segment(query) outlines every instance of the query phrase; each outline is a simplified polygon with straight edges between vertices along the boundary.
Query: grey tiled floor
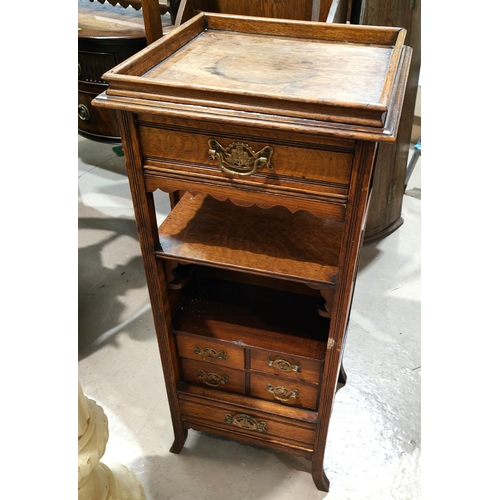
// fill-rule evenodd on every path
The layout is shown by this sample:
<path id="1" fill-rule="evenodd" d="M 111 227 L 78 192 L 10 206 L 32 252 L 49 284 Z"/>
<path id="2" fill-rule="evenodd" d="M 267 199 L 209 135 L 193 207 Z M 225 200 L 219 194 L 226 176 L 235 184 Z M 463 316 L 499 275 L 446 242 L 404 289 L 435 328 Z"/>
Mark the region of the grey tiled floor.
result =
<path id="1" fill-rule="evenodd" d="M 79 138 L 79 353 L 78 374 L 84 393 L 103 407 L 108 418 L 110 435 L 103 461 L 116 461 L 129 467 L 144 485 L 148 500 L 216 500 L 230 498 L 246 500 L 307 500 L 324 499 L 349 500 L 415 500 L 420 498 L 420 210 L 420 160 L 410 180 L 403 204 L 404 225 L 384 239 L 364 247 L 354 300 L 344 360 L 349 382 L 337 395 L 332 413 L 324 467 L 331 483 L 329 494 L 318 491 L 311 479 L 309 462 L 286 454 L 245 445 L 191 430 L 183 451 L 178 455 L 168 453 L 173 437 L 167 401 L 123 159 L 109 146 Z M 169 205 L 166 197 L 157 194 L 159 219 L 168 213 Z"/>

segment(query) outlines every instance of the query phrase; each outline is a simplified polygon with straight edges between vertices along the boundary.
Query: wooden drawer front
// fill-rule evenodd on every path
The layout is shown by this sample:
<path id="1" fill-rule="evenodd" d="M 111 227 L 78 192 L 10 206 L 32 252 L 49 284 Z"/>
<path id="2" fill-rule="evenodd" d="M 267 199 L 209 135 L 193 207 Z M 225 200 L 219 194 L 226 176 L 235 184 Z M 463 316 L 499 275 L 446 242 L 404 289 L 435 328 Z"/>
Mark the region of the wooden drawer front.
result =
<path id="1" fill-rule="evenodd" d="M 231 367 L 242 370 L 244 369 L 244 351 L 243 349 L 233 345 L 206 338 L 177 334 L 177 342 L 180 356 L 184 358 L 201 361 L 209 365 L 215 365 L 225 367 Z"/>
<path id="2" fill-rule="evenodd" d="M 295 381 L 301 381 L 315 384 L 319 383 L 323 363 L 319 361 L 310 360 L 287 355 L 278 354 L 268 351 L 252 350 L 250 357 L 250 366 L 252 370 L 256 370 L 270 374 L 277 375 Z"/>
<path id="3" fill-rule="evenodd" d="M 214 429 L 228 433 L 249 437 L 264 441 L 280 442 L 284 445 L 294 444 L 304 449 L 312 449 L 315 432 L 315 425 L 248 409 L 206 400 L 197 401 L 180 397 L 181 416 L 183 420 L 195 426 L 197 424 L 203 429 L 209 430 Z"/>
<path id="4" fill-rule="evenodd" d="M 264 184 L 268 187 L 285 188 L 323 194 L 333 194 L 346 195 L 351 173 L 353 157 L 351 152 L 333 151 L 308 147 L 301 147 L 249 139 L 242 137 L 237 139 L 221 137 L 215 133 L 211 134 L 193 133 L 188 131 L 166 130 L 143 125 L 139 127 L 143 154 L 146 161 L 168 162 L 167 168 L 175 169 L 177 173 L 206 177 L 232 179 L 237 178 L 239 182 L 250 184 Z M 254 174 L 243 176 L 233 176 L 221 170 L 217 159 L 209 160 L 209 142 L 212 138 L 229 151 L 234 152 L 233 156 L 239 154 L 230 145 L 238 142 L 246 144 L 256 153 L 271 145 L 273 151 L 270 160 L 272 168 L 262 167 Z"/>
<path id="5" fill-rule="evenodd" d="M 284 378 L 280 376 L 260 374 L 261 373 L 251 372 L 250 377 L 250 396 L 271 400 L 279 403 L 312 409 L 316 409 L 317 403 L 318 386 Z"/>
<path id="6" fill-rule="evenodd" d="M 209 365 L 205 362 L 201 361 L 197 361 L 181 358 L 183 378 L 186 381 L 215 388 L 232 392 L 245 394 L 245 372 L 221 366 Z"/>

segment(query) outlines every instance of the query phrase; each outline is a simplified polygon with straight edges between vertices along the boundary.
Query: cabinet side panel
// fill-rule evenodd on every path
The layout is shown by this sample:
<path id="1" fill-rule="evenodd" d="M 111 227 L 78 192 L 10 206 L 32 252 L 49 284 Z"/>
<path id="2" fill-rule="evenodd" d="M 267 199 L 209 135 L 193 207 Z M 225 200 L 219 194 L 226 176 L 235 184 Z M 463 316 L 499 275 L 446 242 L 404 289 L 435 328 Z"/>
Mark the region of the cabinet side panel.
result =
<path id="1" fill-rule="evenodd" d="M 353 172 L 350 188 L 350 194 L 346 216 L 346 226 L 339 259 L 339 276 L 333 299 L 336 306 L 333 310 L 324 368 L 324 372 L 320 394 L 318 412 L 318 429 L 316 434 L 312 473 L 316 483 L 324 482 L 323 460 L 328 429 L 333 401 L 341 365 L 341 358 L 346 330 L 349 317 L 353 294 L 363 233 L 363 221 L 366 213 L 370 184 L 375 156 L 377 143 L 359 142 L 356 149 Z"/>
<path id="2" fill-rule="evenodd" d="M 118 112 L 122 140 L 138 232 L 138 237 L 141 249 L 159 348 L 175 436 L 175 442 L 171 451 L 179 452 L 185 441 L 186 435 L 180 415 L 179 403 L 176 394 L 176 389 L 180 381 L 178 359 L 174 337 L 169 335 L 170 314 L 165 275 L 162 263 L 155 258 L 155 247 L 158 242 L 158 236 L 153 195 L 146 192 L 142 169 L 142 160 L 141 149 L 134 118 L 131 113 Z"/>

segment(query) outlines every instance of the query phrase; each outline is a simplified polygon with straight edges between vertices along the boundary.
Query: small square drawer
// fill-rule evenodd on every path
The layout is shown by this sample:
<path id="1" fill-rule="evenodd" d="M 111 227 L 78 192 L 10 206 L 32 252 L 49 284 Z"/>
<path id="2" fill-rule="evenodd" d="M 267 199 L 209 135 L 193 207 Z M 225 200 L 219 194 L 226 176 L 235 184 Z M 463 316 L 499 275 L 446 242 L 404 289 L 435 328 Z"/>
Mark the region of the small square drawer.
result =
<path id="1" fill-rule="evenodd" d="M 197 361 L 181 358 L 182 370 L 182 378 L 186 381 L 193 383 L 232 392 L 245 394 L 245 372 L 223 366 L 207 365 L 207 363 L 202 361 Z"/>
<path id="2" fill-rule="evenodd" d="M 280 376 L 263 374 L 254 372 L 250 373 L 250 396 L 271 400 L 279 403 L 312 409 L 316 409 L 317 405 L 318 389 L 318 385 L 309 384 L 284 378 Z"/>
<path id="3" fill-rule="evenodd" d="M 323 363 L 319 361 L 287 355 L 278 354 L 270 351 L 252 350 L 250 357 L 250 365 L 251 369 L 270 374 L 279 376 L 296 381 L 306 382 L 318 385 L 322 369 Z"/>
<path id="4" fill-rule="evenodd" d="M 242 370 L 244 369 L 244 349 L 227 343 L 203 337 L 187 335 L 177 333 L 177 343 L 180 357 L 186 358 L 220 366 L 231 367 Z"/>

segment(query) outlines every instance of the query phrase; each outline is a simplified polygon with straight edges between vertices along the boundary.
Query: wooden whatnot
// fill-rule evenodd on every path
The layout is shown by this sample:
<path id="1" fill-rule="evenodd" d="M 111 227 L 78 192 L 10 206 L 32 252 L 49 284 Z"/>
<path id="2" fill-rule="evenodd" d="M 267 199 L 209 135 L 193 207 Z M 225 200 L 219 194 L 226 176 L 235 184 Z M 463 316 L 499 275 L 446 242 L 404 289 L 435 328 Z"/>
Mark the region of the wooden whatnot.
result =
<path id="1" fill-rule="evenodd" d="M 370 192 L 373 166 L 378 143 L 395 141 L 412 50 L 404 46 L 405 30 L 201 13 L 104 75 L 110 87 L 93 102 L 96 106 L 117 111 L 175 437 L 171 452 L 180 453 L 190 428 L 216 433 L 250 444 L 270 447 L 311 459 L 314 483 L 325 492 L 330 486 L 322 465 L 335 390 L 345 384 L 342 357 Z M 158 228 L 153 196 L 155 190 L 186 193 Z"/>

